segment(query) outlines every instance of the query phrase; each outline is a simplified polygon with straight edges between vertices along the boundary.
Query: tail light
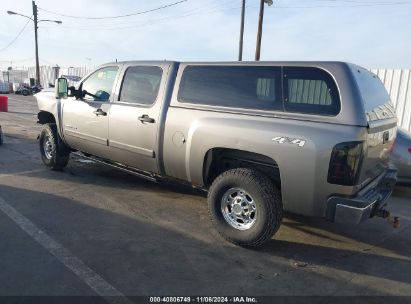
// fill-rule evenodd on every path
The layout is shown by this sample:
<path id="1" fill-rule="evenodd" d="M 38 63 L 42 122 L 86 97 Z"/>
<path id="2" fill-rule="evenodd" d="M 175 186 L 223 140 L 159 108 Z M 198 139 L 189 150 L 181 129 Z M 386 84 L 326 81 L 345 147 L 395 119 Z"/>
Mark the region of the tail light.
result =
<path id="1" fill-rule="evenodd" d="M 332 152 L 329 166 L 328 177 L 328 183 L 335 184 L 347 186 L 353 186 L 358 182 L 361 165 L 363 159 L 364 153 L 364 142 L 354 141 L 356 142 L 346 142 L 338 144 L 334 147 Z"/>
<path id="2" fill-rule="evenodd" d="M 411 148 L 408 148 L 408 152 L 411 153 Z"/>

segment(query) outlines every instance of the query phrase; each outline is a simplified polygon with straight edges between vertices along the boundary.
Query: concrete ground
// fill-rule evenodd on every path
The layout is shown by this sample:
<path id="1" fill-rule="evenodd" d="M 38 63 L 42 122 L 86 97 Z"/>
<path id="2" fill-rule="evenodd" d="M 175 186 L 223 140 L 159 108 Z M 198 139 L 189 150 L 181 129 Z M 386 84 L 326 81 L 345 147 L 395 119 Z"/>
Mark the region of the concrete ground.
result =
<path id="1" fill-rule="evenodd" d="M 374 219 L 355 227 L 329 223 L 322 220 L 287 215 L 281 228 L 267 246 L 257 250 L 250 250 L 234 246 L 222 239 L 213 228 L 208 217 L 205 197 L 184 188 L 151 183 L 107 167 L 72 157 L 67 168 L 62 172 L 49 171 L 42 165 L 36 139 L 41 127 L 36 124 L 36 106 L 33 97 L 9 95 L 9 113 L 0 113 L 0 123 L 5 134 L 5 143 L 0 148 L 0 295 L 95 295 L 99 293 L 127 295 L 358 295 L 411 295 L 411 188 L 398 187 L 389 202 L 391 211 L 402 218 L 400 229 L 394 229 L 382 219 Z"/>

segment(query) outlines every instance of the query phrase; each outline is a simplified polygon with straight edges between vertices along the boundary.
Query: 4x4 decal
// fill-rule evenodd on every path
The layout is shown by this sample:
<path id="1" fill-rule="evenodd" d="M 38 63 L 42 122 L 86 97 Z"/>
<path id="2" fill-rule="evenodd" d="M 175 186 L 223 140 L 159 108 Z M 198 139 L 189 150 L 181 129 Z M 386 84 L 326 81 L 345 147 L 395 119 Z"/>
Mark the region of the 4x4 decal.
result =
<path id="1" fill-rule="evenodd" d="M 280 144 L 287 143 L 298 145 L 299 147 L 303 147 L 305 145 L 306 141 L 301 139 L 296 138 L 292 138 L 286 137 L 278 136 L 273 138 L 272 137 L 272 141 L 276 142 Z"/>

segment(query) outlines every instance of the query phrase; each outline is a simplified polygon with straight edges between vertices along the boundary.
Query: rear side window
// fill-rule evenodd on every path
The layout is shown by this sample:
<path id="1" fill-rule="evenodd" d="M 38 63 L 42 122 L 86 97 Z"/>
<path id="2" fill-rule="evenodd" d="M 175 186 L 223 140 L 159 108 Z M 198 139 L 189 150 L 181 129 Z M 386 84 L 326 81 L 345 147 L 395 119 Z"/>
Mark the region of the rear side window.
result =
<path id="1" fill-rule="evenodd" d="M 130 67 L 126 70 L 121 89 L 120 94 L 119 101 L 131 103 L 144 104 L 152 104 L 156 101 L 162 76 L 162 70 L 160 67 L 152 66 L 133 66 L 135 67 Z"/>
<path id="2" fill-rule="evenodd" d="M 334 81 L 328 73 L 318 68 L 286 67 L 284 70 L 283 80 L 284 78 L 284 106 L 286 111 L 312 114 L 327 115 L 337 115 L 339 112 L 341 107 L 339 97 L 338 90 Z"/>
<path id="3" fill-rule="evenodd" d="M 178 96 L 179 102 L 218 106 L 257 109 L 261 109 L 270 110 L 283 109 L 281 91 L 281 69 L 277 67 L 253 66 L 188 66 L 183 73 Z"/>

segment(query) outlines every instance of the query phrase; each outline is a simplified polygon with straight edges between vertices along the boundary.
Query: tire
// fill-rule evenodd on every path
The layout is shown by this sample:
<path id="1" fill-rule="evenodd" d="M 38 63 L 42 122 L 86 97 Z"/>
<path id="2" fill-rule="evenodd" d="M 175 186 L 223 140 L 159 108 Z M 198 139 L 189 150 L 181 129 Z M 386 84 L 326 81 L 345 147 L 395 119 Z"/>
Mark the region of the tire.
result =
<path id="1" fill-rule="evenodd" d="M 23 96 L 28 96 L 29 94 L 30 93 L 26 90 L 23 90 L 22 93 Z"/>
<path id="2" fill-rule="evenodd" d="M 40 155 L 41 153 L 42 160 L 45 165 L 53 170 L 60 170 L 64 168 L 67 164 L 69 159 L 70 150 L 68 146 L 63 142 L 58 134 L 56 124 L 53 123 L 49 124 L 45 124 L 41 132 L 39 139 Z"/>
<path id="3" fill-rule="evenodd" d="M 215 179 L 210 188 L 208 194 L 208 205 L 211 218 L 218 232 L 226 239 L 234 244 L 246 247 L 259 247 L 269 240 L 278 230 L 281 224 L 283 211 L 280 192 L 269 178 L 258 171 L 246 168 L 239 168 L 226 171 L 221 174 Z M 240 208 L 238 205 L 245 206 Z"/>

